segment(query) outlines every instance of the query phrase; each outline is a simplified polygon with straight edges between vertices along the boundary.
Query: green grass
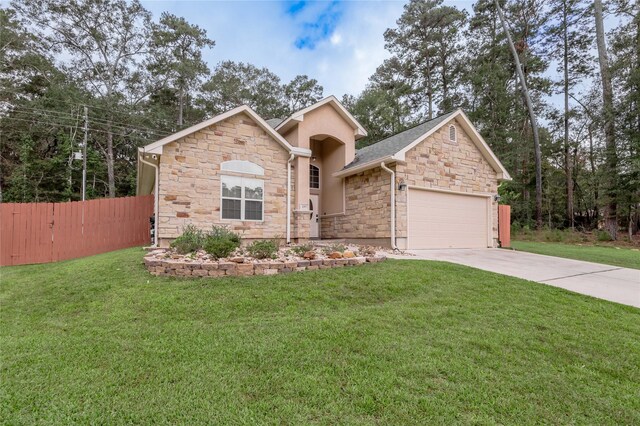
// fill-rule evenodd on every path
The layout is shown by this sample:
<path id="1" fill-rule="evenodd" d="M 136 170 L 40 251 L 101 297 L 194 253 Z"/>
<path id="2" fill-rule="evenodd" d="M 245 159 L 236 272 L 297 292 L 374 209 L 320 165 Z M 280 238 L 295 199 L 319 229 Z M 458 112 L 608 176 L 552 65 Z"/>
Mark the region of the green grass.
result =
<path id="1" fill-rule="evenodd" d="M 511 241 L 511 247 L 517 250 L 546 255 L 580 260 L 622 267 L 640 269 L 640 250 L 638 249 L 607 246 L 576 245 L 557 243 L 534 242 L 528 241 Z"/>
<path id="2" fill-rule="evenodd" d="M 640 310 L 547 286 L 446 263 L 409 260 L 283 276 L 201 280 L 182 280 L 150 277 L 143 268 L 139 248 L 54 264 L 0 269 L 0 347 L 1 353 L 0 424 L 129 424 L 133 423 L 210 424 L 448 424 L 456 423 L 505 424 L 640 424 Z"/>

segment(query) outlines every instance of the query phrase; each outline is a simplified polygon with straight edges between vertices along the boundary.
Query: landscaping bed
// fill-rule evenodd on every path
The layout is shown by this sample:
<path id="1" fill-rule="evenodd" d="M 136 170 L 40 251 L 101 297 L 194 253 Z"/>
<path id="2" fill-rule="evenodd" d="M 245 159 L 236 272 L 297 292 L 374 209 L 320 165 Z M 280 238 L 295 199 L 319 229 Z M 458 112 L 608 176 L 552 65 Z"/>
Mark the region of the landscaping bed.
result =
<path id="1" fill-rule="evenodd" d="M 382 248 L 338 244 L 320 245 L 305 244 L 288 246 L 280 246 L 278 242 L 266 242 L 262 241 L 246 247 L 238 247 L 226 257 L 217 257 L 208 253 L 204 249 L 184 254 L 178 253 L 174 248 L 153 250 L 144 257 L 144 263 L 148 271 L 154 275 L 184 277 L 188 276 L 207 277 L 269 275 L 284 273 L 362 265 L 368 263 L 378 263 L 386 258 Z M 251 248 L 257 243 L 261 249 L 268 245 L 268 248 L 257 252 Z"/>

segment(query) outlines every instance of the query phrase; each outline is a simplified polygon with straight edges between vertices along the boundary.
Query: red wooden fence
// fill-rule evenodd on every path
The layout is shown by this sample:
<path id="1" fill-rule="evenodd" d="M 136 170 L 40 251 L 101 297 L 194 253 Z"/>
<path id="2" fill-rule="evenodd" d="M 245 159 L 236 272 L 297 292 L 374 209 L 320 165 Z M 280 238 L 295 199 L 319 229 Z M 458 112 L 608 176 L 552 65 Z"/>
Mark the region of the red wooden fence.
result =
<path id="1" fill-rule="evenodd" d="M 153 195 L 145 196 L 90 200 L 83 202 L 49 203 L 0 203 L 0 266 L 55 262 L 61 260 L 76 258 L 136 246 L 150 244 L 150 228 L 149 219 L 153 212 Z"/>
<path id="2" fill-rule="evenodd" d="M 506 248 L 510 247 L 510 205 L 498 205 L 498 225 L 500 246 Z"/>

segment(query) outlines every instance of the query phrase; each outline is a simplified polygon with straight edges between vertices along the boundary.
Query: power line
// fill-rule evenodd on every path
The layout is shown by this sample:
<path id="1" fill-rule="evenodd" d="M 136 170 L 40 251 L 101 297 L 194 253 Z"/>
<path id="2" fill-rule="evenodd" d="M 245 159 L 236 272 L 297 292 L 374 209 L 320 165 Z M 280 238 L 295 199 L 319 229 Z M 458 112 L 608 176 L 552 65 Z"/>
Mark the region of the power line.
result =
<path id="1" fill-rule="evenodd" d="M 54 118 L 62 120 L 71 120 L 78 121 L 79 117 L 66 112 L 26 107 L 21 106 L 12 108 L 13 111 L 25 114 L 30 114 L 32 115 L 41 114 L 45 115 L 50 113 Z M 117 121 L 112 121 L 110 124 L 109 121 L 104 119 L 97 119 L 94 118 L 90 119 L 98 124 L 107 126 L 110 125 L 113 127 L 123 130 L 135 130 L 151 134 L 160 137 L 167 137 L 170 133 L 159 132 L 150 128 L 139 126 L 135 126 Z"/>
<path id="2" fill-rule="evenodd" d="M 33 120 L 24 119 L 13 117 L 9 119 L 12 120 L 20 121 L 32 124 L 48 124 L 54 126 L 66 127 L 68 124 L 56 122 L 46 121 L 38 121 L 38 123 L 34 123 Z M 102 133 L 107 134 L 110 132 L 104 130 L 92 128 L 88 128 L 89 131 Z M 111 132 L 111 134 L 116 134 L 114 135 L 126 137 L 131 135 L 126 135 L 122 133 L 115 132 Z M 142 137 L 142 139 L 150 140 L 155 138 Z"/>
<path id="3" fill-rule="evenodd" d="M 100 124 L 108 125 L 111 124 L 112 126 L 121 127 L 127 129 L 134 129 L 151 133 L 161 136 L 166 136 L 171 133 L 162 132 L 155 130 L 151 128 L 137 125 L 133 125 L 119 121 L 110 121 L 106 119 L 93 118 L 92 116 L 91 120 L 99 123 Z M 36 108 L 21 106 L 15 106 L 12 110 L 30 110 L 43 113 L 48 113 L 63 116 L 66 118 L 70 117 L 78 121 L 79 116 L 74 115 L 70 113 L 62 111 L 49 110 L 41 108 Z"/>

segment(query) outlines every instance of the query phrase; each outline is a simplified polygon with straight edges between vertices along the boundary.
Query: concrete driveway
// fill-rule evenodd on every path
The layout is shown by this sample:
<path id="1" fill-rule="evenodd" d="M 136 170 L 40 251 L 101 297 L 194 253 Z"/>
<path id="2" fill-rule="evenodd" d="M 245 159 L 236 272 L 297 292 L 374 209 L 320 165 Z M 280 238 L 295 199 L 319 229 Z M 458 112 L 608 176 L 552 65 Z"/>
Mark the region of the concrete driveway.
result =
<path id="1" fill-rule="evenodd" d="M 612 266 L 581 261 L 503 249 L 441 249 L 437 250 L 412 250 L 408 252 L 414 256 L 389 256 L 395 258 L 445 261 L 473 267 L 484 270 L 534 281 L 566 289 L 575 292 L 623 304 L 640 307 L 640 270 Z"/>

